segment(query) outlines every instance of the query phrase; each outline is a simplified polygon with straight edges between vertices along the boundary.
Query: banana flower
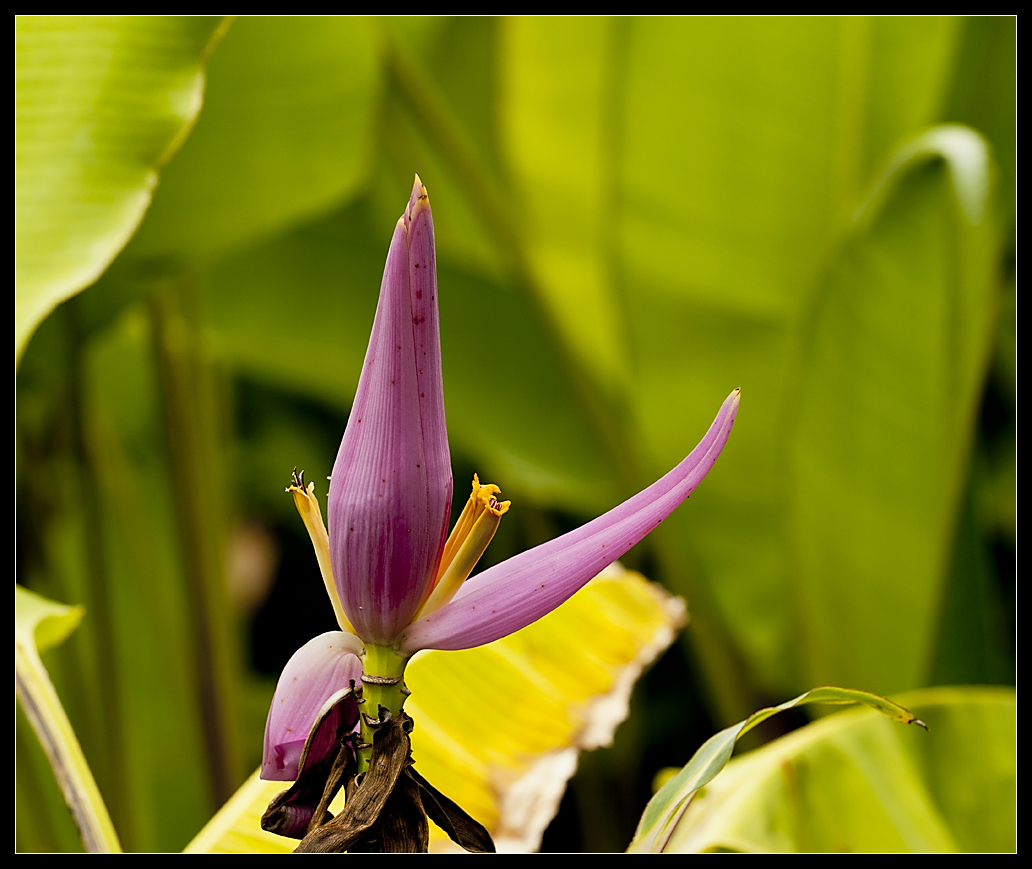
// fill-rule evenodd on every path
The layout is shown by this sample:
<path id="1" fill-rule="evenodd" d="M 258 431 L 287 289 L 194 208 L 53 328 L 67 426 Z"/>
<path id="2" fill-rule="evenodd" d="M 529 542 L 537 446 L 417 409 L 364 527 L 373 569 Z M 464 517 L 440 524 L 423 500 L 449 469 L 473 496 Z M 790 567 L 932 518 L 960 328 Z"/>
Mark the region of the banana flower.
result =
<path id="1" fill-rule="evenodd" d="M 590 580 L 641 540 L 690 495 L 716 461 L 731 431 L 739 403 L 739 389 L 730 393 L 701 442 L 680 464 L 648 488 L 584 526 L 468 578 L 510 503 L 498 500 L 499 488 L 474 481 L 472 493 L 450 537 L 447 533 L 453 486 L 444 410 L 433 223 L 427 194 L 417 175 L 407 207 L 397 224 L 389 251 L 371 335 L 355 400 L 329 482 L 327 534 L 312 487 L 296 474 L 290 491 L 315 545 L 322 575 L 341 630 L 320 635 L 301 648 L 287 664 L 277 686 L 266 728 L 262 778 L 299 782 L 270 805 L 267 828 L 313 842 L 328 826 L 324 783 L 334 763 L 355 766 L 340 779 L 347 792 L 346 814 L 353 800 L 367 816 L 391 804 L 391 790 L 417 793 L 427 814 L 447 829 L 465 823 L 404 759 L 372 810 L 363 803 L 357 774 L 376 771 L 377 728 L 394 719 L 391 740 L 406 742 L 403 674 L 406 661 L 420 649 L 457 650 L 486 644 L 520 630 L 562 604 Z M 368 825 L 356 834 L 353 816 L 350 837 L 331 844 L 337 850 L 377 842 Z M 359 725 L 361 729 L 344 751 L 341 745 Z M 314 769 L 312 784 L 301 782 Z"/>

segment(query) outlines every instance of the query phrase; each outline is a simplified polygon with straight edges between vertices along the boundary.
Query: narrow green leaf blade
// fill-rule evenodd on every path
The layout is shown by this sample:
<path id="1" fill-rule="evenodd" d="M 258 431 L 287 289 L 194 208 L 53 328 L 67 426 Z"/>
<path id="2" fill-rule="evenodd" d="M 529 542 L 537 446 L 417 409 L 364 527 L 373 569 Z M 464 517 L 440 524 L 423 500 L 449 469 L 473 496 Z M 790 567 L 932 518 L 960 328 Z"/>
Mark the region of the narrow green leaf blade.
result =
<path id="1" fill-rule="evenodd" d="M 732 850 L 753 852 L 876 851 L 1012 851 L 1016 846 L 1016 707 L 1013 689 L 990 687 L 948 687 L 914 692 L 899 699 L 934 725 L 927 735 L 896 728 L 865 710 L 829 716 L 730 762 L 725 771 L 692 801 L 666 846 L 666 851 L 689 852 Z"/>
<path id="2" fill-rule="evenodd" d="M 37 640 L 48 646 L 59 643 L 75 628 L 82 616 L 82 608 L 63 606 L 16 585 L 15 660 L 16 696 L 44 751 L 81 835 L 84 848 L 92 852 L 119 852 L 121 847 L 108 812 L 71 724 L 39 655 Z"/>
<path id="3" fill-rule="evenodd" d="M 780 705 L 759 710 L 751 716 L 711 737 L 696 753 L 685 767 L 664 785 L 648 804 L 629 848 L 630 852 L 665 851 L 689 804 L 699 789 L 712 780 L 727 764 L 738 739 L 755 726 L 778 712 L 811 703 L 843 704 L 860 703 L 870 707 L 898 722 L 925 725 L 906 709 L 883 697 L 862 691 L 827 686 L 814 689 Z"/>

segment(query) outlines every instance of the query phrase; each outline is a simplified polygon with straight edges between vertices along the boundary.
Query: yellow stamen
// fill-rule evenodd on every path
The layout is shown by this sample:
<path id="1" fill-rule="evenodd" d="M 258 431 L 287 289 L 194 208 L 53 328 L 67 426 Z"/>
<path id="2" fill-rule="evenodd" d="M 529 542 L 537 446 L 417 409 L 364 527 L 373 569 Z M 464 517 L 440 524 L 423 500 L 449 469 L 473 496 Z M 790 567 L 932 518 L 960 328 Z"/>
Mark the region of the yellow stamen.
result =
<path id="1" fill-rule="evenodd" d="M 419 617 L 426 616 L 449 602 L 472 571 L 493 537 L 500 523 L 501 516 L 509 509 L 510 501 L 499 502 L 495 496 L 500 493 L 499 487 L 492 485 L 480 485 L 478 477 L 474 475 L 471 494 L 447 541 L 432 591 L 420 612 Z"/>
<path id="2" fill-rule="evenodd" d="M 343 610 L 333 577 L 331 564 L 327 530 L 323 521 L 319 504 L 314 492 L 314 482 L 308 484 L 307 490 L 304 486 L 303 470 L 299 476 L 295 471 L 291 484 L 286 491 L 292 494 L 295 505 L 312 540 L 323 581 L 332 604 L 338 623 L 342 630 L 352 633 L 356 633 Z"/>

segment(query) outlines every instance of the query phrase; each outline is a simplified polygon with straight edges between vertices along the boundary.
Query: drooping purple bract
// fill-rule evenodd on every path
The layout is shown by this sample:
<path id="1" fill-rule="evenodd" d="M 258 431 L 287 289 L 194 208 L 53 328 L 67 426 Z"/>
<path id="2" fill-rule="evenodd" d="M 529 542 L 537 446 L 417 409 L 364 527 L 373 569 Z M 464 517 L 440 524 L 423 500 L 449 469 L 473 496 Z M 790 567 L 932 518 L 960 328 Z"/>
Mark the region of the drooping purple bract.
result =
<path id="1" fill-rule="evenodd" d="M 359 637 L 369 644 L 388 645 L 410 624 L 430 592 L 447 534 L 453 486 L 444 412 L 433 226 L 427 193 L 417 177 L 407 208 L 397 224 L 387 260 L 379 302 L 353 408 L 333 470 L 329 489 L 328 516 L 331 562 L 340 600 Z"/>

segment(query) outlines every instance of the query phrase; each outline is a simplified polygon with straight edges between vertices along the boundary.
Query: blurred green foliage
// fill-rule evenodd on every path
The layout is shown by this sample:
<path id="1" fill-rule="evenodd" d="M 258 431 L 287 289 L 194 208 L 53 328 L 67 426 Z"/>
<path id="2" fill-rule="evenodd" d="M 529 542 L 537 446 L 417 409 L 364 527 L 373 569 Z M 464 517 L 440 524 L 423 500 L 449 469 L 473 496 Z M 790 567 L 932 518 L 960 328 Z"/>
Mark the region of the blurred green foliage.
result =
<path id="1" fill-rule="evenodd" d="M 179 850 L 256 763 L 273 679 L 293 648 L 333 623 L 306 539 L 283 489 L 295 464 L 318 482 L 328 475 L 361 365 L 391 231 L 418 170 L 435 208 L 446 397 L 458 492 L 474 469 L 514 501 L 488 559 L 493 562 L 606 508 L 669 469 L 697 442 L 724 396 L 741 385 L 744 399 L 729 447 L 700 491 L 630 557 L 687 601 L 693 618 L 684 638 L 688 664 L 662 663 L 610 758 L 585 762 L 584 824 L 545 846 L 621 850 L 630 839 L 656 767 L 685 761 L 706 736 L 765 703 L 826 683 L 886 694 L 933 684 L 1013 682 L 1015 505 L 1015 22 L 1013 18 L 465 19 L 238 18 L 211 54 L 197 125 L 166 167 L 141 226 L 96 284 L 46 317 L 34 313 L 17 375 L 17 580 L 50 598 L 87 608 L 81 629 L 45 657 L 127 850 Z M 77 840 L 29 733 L 18 727 L 18 848 L 74 849 Z M 151 91 L 124 77 L 122 99 L 96 102 L 96 116 L 166 105 L 179 79 Z M 150 19 L 157 34 L 191 32 L 194 67 L 203 70 L 213 21 Z M 124 57 L 117 24 L 74 64 Z M 591 800 L 618 775 L 624 806 L 601 816 Z M 18 161 L 44 161 L 42 143 L 19 140 Z M 88 204 L 104 193 L 87 183 L 67 195 Z M 58 257 L 67 208 L 46 237 Z M 99 274 L 115 254 L 96 247 L 92 267 Z M 160 170 L 161 148 L 140 158 Z"/>

